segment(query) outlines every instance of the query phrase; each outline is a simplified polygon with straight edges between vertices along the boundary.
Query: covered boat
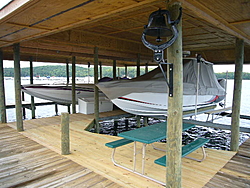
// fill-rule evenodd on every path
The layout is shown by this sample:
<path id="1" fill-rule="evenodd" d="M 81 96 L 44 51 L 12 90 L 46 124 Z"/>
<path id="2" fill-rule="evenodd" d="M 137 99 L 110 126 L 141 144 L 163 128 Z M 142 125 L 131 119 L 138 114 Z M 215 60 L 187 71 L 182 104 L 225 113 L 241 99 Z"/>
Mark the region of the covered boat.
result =
<path id="1" fill-rule="evenodd" d="M 28 85 L 22 85 L 22 91 L 32 96 L 43 99 L 53 101 L 59 104 L 71 104 L 72 102 L 72 86 L 70 85 L 47 85 L 32 84 Z M 89 98 L 94 96 L 94 84 L 79 84 L 75 86 L 76 96 L 76 103 L 78 100 L 78 98 Z M 104 95 L 101 91 L 99 94 L 100 96 L 104 96 Z"/>
<path id="2" fill-rule="evenodd" d="M 168 86 L 159 67 L 146 74 L 130 80 L 120 80 L 98 83 L 97 86 L 113 103 L 126 112 L 138 115 L 149 116 L 167 116 L 168 102 Z M 183 59 L 183 111 L 193 110 L 201 107 L 208 106 L 223 100 L 225 94 L 225 90 L 219 83 L 214 73 L 212 63 L 203 60 L 202 62 L 198 63 L 196 58 Z M 166 71 L 166 66 L 163 66 L 165 73 Z M 197 79 L 199 74 L 199 79 Z"/>
<path id="3" fill-rule="evenodd" d="M 46 100 L 49 100 L 55 102 L 59 104 L 71 104 L 72 102 L 72 86 L 73 85 L 69 84 L 56 83 L 51 85 L 47 84 L 34 84 L 22 85 L 21 87 L 22 91 L 32 96 Z M 76 83 L 76 88 L 75 86 L 76 94 L 76 103 L 78 102 L 78 98 L 93 98 L 94 96 L 94 84 L 88 84 Z M 107 82 L 113 80 L 113 78 L 108 77 L 104 77 L 98 80 L 100 82 Z M 100 90 L 99 93 L 99 97 L 105 97 L 105 96 Z M 121 79 L 129 79 L 124 77 L 125 78 L 118 78 Z"/>

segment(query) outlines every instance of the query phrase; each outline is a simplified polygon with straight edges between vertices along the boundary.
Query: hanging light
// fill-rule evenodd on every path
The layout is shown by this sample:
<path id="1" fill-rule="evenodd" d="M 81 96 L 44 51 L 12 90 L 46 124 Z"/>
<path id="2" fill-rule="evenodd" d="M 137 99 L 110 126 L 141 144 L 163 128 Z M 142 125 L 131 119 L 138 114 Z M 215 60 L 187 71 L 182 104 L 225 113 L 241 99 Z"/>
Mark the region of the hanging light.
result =
<path id="1" fill-rule="evenodd" d="M 172 31 L 167 24 L 166 15 L 162 13 L 164 12 L 160 10 L 159 10 L 154 12 L 149 16 L 149 20 L 148 25 L 145 26 L 145 29 L 143 33 L 147 36 L 150 36 L 157 37 L 156 40 L 157 42 L 161 42 L 163 40 L 160 38 L 165 37 L 167 37 L 172 36 L 173 32 Z"/>
<path id="2" fill-rule="evenodd" d="M 165 49 L 174 43 L 178 36 L 178 31 L 176 27 L 180 20 L 182 12 L 182 10 L 180 7 L 180 13 L 178 18 L 174 21 L 171 20 L 169 11 L 167 10 L 162 10 L 160 9 L 150 14 L 148 23 L 144 28 L 144 30 L 142 34 L 142 41 L 145 46 L 150 49 L 154 51 L 154 60 L 159 63 L 159 62 L 163 61 L 163 50 Z M 171 37 L 168 41 L 164 43 L 159 45 L 148 42 L 146 38 L 148 36 L 155 37 L 156 42 L 161 42 L 162 38 Z"/>
<path id="3" fill-rule="evenodd" d="M 154 51 L 154 61 L 158 63 L 161 70 L 168 86 L 169 88 L 169 96 L 173 98 L 173 64 L 165 62 L 163 53 L 165 49 L 174 43 L 178 36 L 178 31 L 176 27 L 176 26 L 179 22 L 182 14 L 182 10 L 180 7 L 180 13 L 178 17 L 175 21 L 171 21 L 170 14 L 168 10 L 162 10 L 160 9 L 150 14 L 149 18 L 148 25 L 145 26 L 142 35 L 142 41 L 145 46 L 150 49 Z M 163 37 L 165 38 L 169 37 L 170 39 L 166 42 L 162 44 L 153 44 L 147 41 L 146 36 L 148 36 L 155 37 L 156 42 L 161 42 Z M 169 82 L 168 80 L 162 66 L 162 64 L 169 64 Z"/>

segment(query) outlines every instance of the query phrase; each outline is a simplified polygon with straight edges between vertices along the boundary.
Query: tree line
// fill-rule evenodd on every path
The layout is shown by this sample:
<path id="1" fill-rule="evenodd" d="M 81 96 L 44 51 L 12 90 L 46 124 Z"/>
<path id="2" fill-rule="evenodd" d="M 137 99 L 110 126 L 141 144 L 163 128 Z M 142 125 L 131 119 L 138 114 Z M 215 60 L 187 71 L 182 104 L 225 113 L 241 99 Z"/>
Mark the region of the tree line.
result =
<path id="1" fill-rule="evenodd" d="M 219 78 L 223 78 L 234 79 L 234 72 L 227 72 L 229 73 L 224 72 L 222 73 L 215 73 L 218 79 Z M 242 79 L 245 80 L 250 80 L 250 73 L 243 72 L 242 75 Z"/>
<path id="2" fill-rule="evenodd" d="M 33 67 L 33 75 L 34 77 L 38 76 L 43 77 L 53 77 L 51 76 L 58 77 L 66 77 L 67 75 L 66 70 L 66 66 L 58 65 L 49 65 L 45 66 Z M 77 66 L 76 67 L 76 77 L 84 77 L 89 76 L 93 77 L 94 75 L 94 68 L 88 68 Z M 111 67 L 102 67 L 102 77 L 113 77 L 113 68 Z M 4 68 L 4 76 L 7 77 L 14 77 L 14 68 Z M 134 67 L 128 67 L 127 70 L 128 75 L 127 76 L 131 78 L 136 77 L 136 68 Z M 116 75 L 120 77 L 124 77 L 125 75 L 125 67 L 118 67 L 116 71 Z M 26 77 L 30 76 L 30 68 L 26 67 L 28 68 L 21 68 L 21 77 Z M 69 75 L 71 78 L 72 74 L 72 67 L 70 64 L 69 69 Z M 145 73 L 145 68 L 140 68 L 140 73 L 141 75 Z M 152 68 L 148 70 L 152 70 Z"/>
<path id="3" fill-rule="evenodd" d="M 66 66 L 59 65 L 55 65 L 51 66 L 52 65 L 49 65 L 45 66 L 33 67 L 33 76 L 48 77 L 48 76 L 53 77 L 51 76 L 58 77 L 65 77 L 67 76 L 66 71 Z M 88 68 L 77 66 L 76 67 L 76 77 L 84 77 L 89 76 L 93 77 L 94 75 L 94 68 Z M 105 77 L 113 77 L 113 68 L 111 67 L 102 67 L 102 76 Z M 224 72 L 222 73 L 215 73 L 218 79 L 219 78 L 223 78 L 234 79 L 234 72 Z M 14 77 L 14 68 L 4 68 L 4 76 L 7 77 Z M 128 75 L 127 76 L 131 78 L 136 77 L 136 67 L 128 67 L 127 70 Z M 118 67 L 116 71 L 117 76 L 122 77 L 126 76 L 125 75 L 125 67 Z M 21 77 L 26 77 L 30 76 L 30 68 L 21 68 Z M 244 80 L 250 80 L 250 73 L 247 73 L 243 72 L 242 76 Z M 145 69 L 146 68 L 142 67 L 140 69 L 140 73 L 141 75 L 145 73 Z M 72 76 L 72 68 L 73 67 L 69 66 L 69 76 Z M 153 69 L 154 68 L 149 68 L 149 71 Z"/>

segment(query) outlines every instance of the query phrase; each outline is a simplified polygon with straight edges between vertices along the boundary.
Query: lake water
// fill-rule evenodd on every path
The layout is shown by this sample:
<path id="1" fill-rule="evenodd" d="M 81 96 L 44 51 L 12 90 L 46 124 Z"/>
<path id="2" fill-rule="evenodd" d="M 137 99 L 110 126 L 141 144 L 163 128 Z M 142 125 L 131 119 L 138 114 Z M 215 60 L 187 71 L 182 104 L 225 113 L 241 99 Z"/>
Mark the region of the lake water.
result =
<path id="1" fill-rule="evenodd" d="M 224 131 L 212 128 L 202 127 L 197 126 L 197 127 L 183 133 L 183 144 L 186 144 L 198 137 L 203 137 L 210 138 L 210 142 L 206 146 L 211 148 L 229 150 L 230 144 L 230 131 Z M 250 80 L 243 80 L 242 86 L 241 111 L 241 115 L 250 115 Z M 102 128 L 101 133 L 115 135 L 117 132 L 126 131 L 124 118 L 118 122 L 118 126 L 117 130 L 114 130 L 114 121 L 105 121 L 101 123 Z M 14 87 L 14 80 L 12 79 L 10 80 L 5 80 L 6 104 L 14 104 L 15 100 Z M 55 115 L 55 108 L 53 104 L 48 106 L 40 106 L 36 107 L 36 118 L 50 117 Z M 233 80 L 228 80 L 227 86 L 227 90 L 226 107 L 232 106 L 233 90 Z M 33 84 L 39 84 L 59 82 L 66 82 L 66 78 L 52 78 L 48 79 L 44 78 L 45 79 L 35 79 Z M 15 113 L 15 109 L 7 109 L 7 121 L 10 122 L 16 121 Z M 230 125 L 232 118 L 224 117 L 214 121 L 214 122 L 219 123 L 226 124 Z M 133 129 L 136 128 L 136 118 L 129 118 L 129 129 Z M 250 128 L 250 120 L 240 119 L 240 126 Z M 59 116 L 62 112 L 67 112 L 68 110 L 67 106 L 58 105 L 58 112 Z M 240 138 L 241 143 L 245 141 L 249 136 L 248 134 L 241 133 Z M 26 109 L 26 119 L 31 119 L 31 111 Z M 206 120 L 207 116 L 205 115 L 200 115 L 196 118 L 199 120 Z M 29 84 L 29 79 L 22 78 L 21 83 L 23 84 Z M 87 83 L 93 81 L 92 78 L 86 78 L 83 80 L 78 80 Z M 25 101 L 30 101 L 30 96 L 25 93 Z M 150 119 L 149 124 L 155 123 L 160 120 Z M 35 102 L 40 102 L 45 100 L 35 98 Z"/>
<path id="2" fill-rule="evenodd" d="M 241 107 L 241 115 L 250 115 L 250 80 L 243 80 L 242 86 Z M 11 80 L 5 80 L 6 105 L 7 104 L 14 104 L 15 100 L 14 95 L 15 97 L 14 90 L 14 81 L 13 79 Z M 37 118 L 42 117 L 47 117 L 55 115 L 55 109 L 51 105 L 49 106 L 41 106 L 36 107 L 36 114 Z M 233 90 L 233 80 L 228 80 L 227 88 L 227 92 L 226 105 L 228 107 L 232 106 Z M 52 83 L 59 82 L 65 82 L 67 78 L 52 78 L 48 79 L 44 78 L 45 79 L 36 79 L 34 80 L 34 84 Z M 8 122 L 16 121 L 15 120 L 15 110 L 13 109 L 8 109 L 7 112 L 7 118 Z M 230 118 L 222 118 L 220 119 L 214 121 L 216 122 L 226 124 L 230 124 Z M 250 127 L 250 121 L 241 119 L 240 126 L 246 127 Z M 59 114 L 62 112 L 67 112 L 67 108 L 66 106 L 58 105 Z M 26 110 L 27 118 L 27 119 L 31 119 L 31 115 L 30 110 Z M 21 81 L 22 84 L 29 84 L 29 80 L 24 78 Z M 85 83 L 92 82 L 92 78 L 89 79 L 87 78 L 78 81 L 85 81 Z M 25 95 L 25 99 L 26 101 L 30 101 L 30 96 L 26 94 Z M 45 101 L 44 100 L 36 98 L 35 97 L 35 102 Z M 202 119 L 208 117 L 206 116 L 203 117 L 201 116 L 198 117 Z"/>

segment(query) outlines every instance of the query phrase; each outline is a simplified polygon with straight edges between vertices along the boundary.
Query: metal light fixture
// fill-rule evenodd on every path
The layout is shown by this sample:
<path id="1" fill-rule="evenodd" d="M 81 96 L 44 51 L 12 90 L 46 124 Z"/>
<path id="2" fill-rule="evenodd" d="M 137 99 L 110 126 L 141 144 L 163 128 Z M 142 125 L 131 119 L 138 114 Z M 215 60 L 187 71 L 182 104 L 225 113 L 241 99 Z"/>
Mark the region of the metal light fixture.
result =
<path id="1" fill-rule="evenodd" d="M 176 27 L 176 24 L 178 24 L 180 20 L 182 12 L 182 10 L 180 7 L 180 12 L 179 16 L 175 21 L 171 21 L 170 14 L 168 10 L 162 10 L 160 9 L 150 14 L 149 18 L 148 25 L 146 25 L 144 30 L 142 34 L 142 41 L 145 46 L 150 49 L 154 51 L 154 60 L 159 63 L 159 62 L 164 61 L 163 56 L 163 51 L 168 47 L 174 43 L 178 36 L 178 31 Z M 156 37 L 156 42 L 161 42 L 163 37 L 165 38 L 167 37 L 171 37 L 168 41 L 164 43 L 159 45 L 157 44 L 153 44 L 147 41 L 146 36 Z"/>
<path id="2" fill-rule="evenodd" d="M 144 33 L 146 37 L 147 35 L 150 36 L 157 37 L 156 40 L 157 42 L 161 42 L 163 40 L 160 38 L 164 37 L 168 37 L 172 35 L 173 33 L 171 29 L 167 26 L 167 22 L 166 17 L 163 13 L 162 15 L 162 10 L 160 10 L 153 12 L 149 17 L 149 21 L 148 25 L 145 26 L 145 29 L 143 33 Z"/>
<path id="3" fill-rule="evenodd" d="M 154 61 L 158 63 L 161 70 L 168 86 L 169 88 L 169 96 L 173 98 L 173 64 L 169 63 L 166 63 L 164 59 L 164 50 L 170 46 L 174 43 L 178 36 L 178 31 L 176 27 L 176 26 L 179 22 L 182 14 L 182 8 L 180 8 L 180 12 L 178 17 L 175 21 L 171 21 L 170 14 L 168 10 L 162 10 L 160 9 L 150 14 L 149 18 L 148 25 L 146 25 L 142 34 L 142 41 L 145 46 L 150 49 L 154 51 Z M 162 64 L 169 64 L 169 83 L 162 65 Z M 159 44 L 153 44 L 147 41 L 146 36 L 156 37 L 155 41 Z M 166 42 L 162 44 L 158 43 L 162 42 L 162 38 L 167 38 L 167 37 L 171 38 Z"/>

